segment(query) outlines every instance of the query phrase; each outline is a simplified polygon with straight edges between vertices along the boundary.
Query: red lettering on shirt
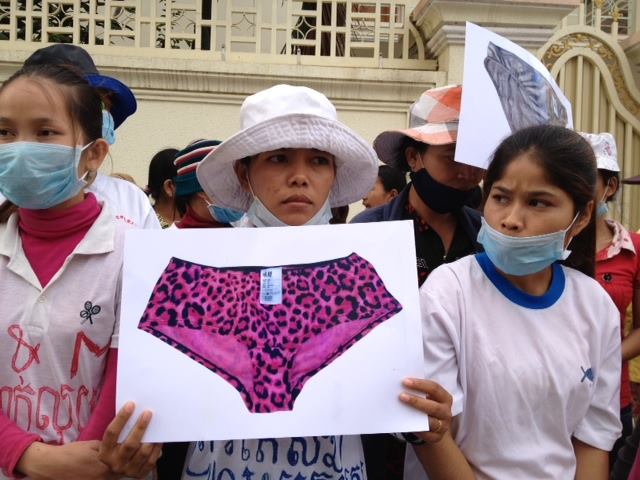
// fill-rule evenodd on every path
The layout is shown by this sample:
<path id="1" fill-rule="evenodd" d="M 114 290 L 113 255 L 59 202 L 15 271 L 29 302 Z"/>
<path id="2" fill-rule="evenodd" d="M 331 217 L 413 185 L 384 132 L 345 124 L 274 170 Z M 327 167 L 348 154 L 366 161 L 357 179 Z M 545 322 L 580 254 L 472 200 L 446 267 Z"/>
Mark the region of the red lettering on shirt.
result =
<path id="1" fill-rule="evenodd" d="M 60 444 L 64 443 L 64 432 L 72 427 L 73 419 L 73 403 L 69 394 L 74 391 L 69 385 L 63 384 L 60 388 L 59 392 L 47 386 L 39 388 L 38 392 L 36 414 L 36 427 L 41 430 L 45 430 L 51 425 L 57 436 L 56 442 Z M 42 412 L 42 411 L 49 412 L 51 417 Z M 66 420 L 66 424 L 61 422 Z M 47 401 L 46 396 L 50 399 Z M 62 406 L 63 401 L 65 405 Z M 61 406 L 63 407 L 61 412 Z"/>
<path id="2" fill-rule="evenodd" d="M 7 330 L 9 336 L 17 341 L 16 349 L 12 358 L 12 368 L 17 373 L 22 373 L 30 367 L 33 361 L 40 363 L 38 355 L 38 351 L 40 347 L 40 343 L 34 346 L 23 340 L 24 333 L 20 326 L 16 324 L 9 326 Z M 20 367 L 17 365 L 18 359 L 23 346 L 27 352 L 27 357 Z"/>
<path id="3" fill-rule="evenodd" d="M 121 214 L 120 214 L 115 217 L 117 220 L 121 220 L 130 225 L 135 225 L 135 222 Z"/>
<path id="4" fill-rule="evenodd" d="M 25 386 L 21 385 L 14 387 L 14 421 L 17 425 L 20 418 L 27 418 L 27 424 L 24 426 L 25 430 L 29 431 L 31 427 L 31 423 L 33 407 L 32 402 L 30 397 L 36 393 L 29 383 Z M 27 411 L 26 415 L 22 411 L 24 407 Z M 22 408 L 20 406 L 22 404 Z"/>
<path id="5" fill-rule="evenodd" d="M 77 374 L 79 366 L 79 355 L 82 344 L 84 344 L 89 350 L 97 358 L 105 354 L 109 348 L 110 342 L 109 342 L 103 347 L 101 347 L 95 343 L 82 331 L 77 333 L 74 347 L 74 351 L 72 361 L 70 372 L 70 378 L 74 378 Z"/>
<path id="6" fill-rule="evenodd" d="M 98 397 L 99 389 L 89 390 L 84 384 L 76 389 L 66 384 L 60 385 L 59 389 L 47 386 L 40 387 L 37 391 L 29 384 L 23 386 L 22 381 L 20 385 L 12 386 L 4 386 L 0 391 L 0 410 L 20 427 L 27 431 L 39 431 L 48 444 L 63 444 L 85 427 L 81 420 L 86 421 L 95 407 Z M 74 432 L 65 439 L 65 433 L 72 430 Z"/>
<path id="7" fill-rule="evenodd" d="M 90 392 L 86 386 L 82 385 L 77 389 L 76 400 L 76 417 L 78 420 L 78 431 L 82 431 L 86 425 L 81 422 L 83 415 L 83 409 L 87 410 L 84 418 L 88 418 L 90 414 L 94 409 L 97 403 L 98 397 L 98 389 L 94 389 Z M 91 392 L 91 398 L 88 397 Z"/>

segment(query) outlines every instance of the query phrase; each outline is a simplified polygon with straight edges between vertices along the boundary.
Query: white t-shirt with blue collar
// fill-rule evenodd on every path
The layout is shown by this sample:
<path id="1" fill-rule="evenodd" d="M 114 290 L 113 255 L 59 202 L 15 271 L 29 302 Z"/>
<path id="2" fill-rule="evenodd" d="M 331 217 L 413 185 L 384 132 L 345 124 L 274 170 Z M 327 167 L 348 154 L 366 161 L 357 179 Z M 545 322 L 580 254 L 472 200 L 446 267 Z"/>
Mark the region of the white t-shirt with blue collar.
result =
<path id="1" fill-rule="evenodd" d="M 420 290 L 425 358 L 425 377 L 441 384 L 453 395 L 454 438 L 479 479 L 499 478 L 520 479 L 545 478 L 574 478 L 576 465 L 572 437 L 599 449 L 610 450 L 621 431 L 619 416 L 619 389 L 621 364 L 619 314 L 610 298 L 595 280 L 573 269 L 554 264 L 551 286 L 543 296 L 531 296 L 515 287 L 499 274 L 484 252 L 441 266 L 432 273 Z M 404 479 L 421 479 L 426 477 L 412 449 L 408 449 Z"/>

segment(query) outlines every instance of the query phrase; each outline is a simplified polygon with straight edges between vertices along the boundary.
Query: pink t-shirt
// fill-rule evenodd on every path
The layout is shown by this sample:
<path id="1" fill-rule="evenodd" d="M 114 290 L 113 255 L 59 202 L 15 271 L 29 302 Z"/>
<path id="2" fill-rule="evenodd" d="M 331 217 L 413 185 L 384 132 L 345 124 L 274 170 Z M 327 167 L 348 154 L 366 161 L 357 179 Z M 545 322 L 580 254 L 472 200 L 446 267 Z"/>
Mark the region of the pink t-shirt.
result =
<path id="1" fill-rule="evenodd" d="M 624 340 L 624 331 L 626 312 L 633 299 L 633 295 L 640 283 L 640 259 L 638 255 L 640 247 L 640 235 L 628 231 L 619 223 L 610 221 L 609 225 L 613 228 L 614 235 L 610 246 L 596 253 L 596 273 L 595 278 L 609 295 L 619 310 L 621 329 L 621 340 Z M 624 361 L 622 365 L 621 376 L 620 404 L 621 408 L 629 406 L 632 400 L 629 378 L 628 362 Z"/>

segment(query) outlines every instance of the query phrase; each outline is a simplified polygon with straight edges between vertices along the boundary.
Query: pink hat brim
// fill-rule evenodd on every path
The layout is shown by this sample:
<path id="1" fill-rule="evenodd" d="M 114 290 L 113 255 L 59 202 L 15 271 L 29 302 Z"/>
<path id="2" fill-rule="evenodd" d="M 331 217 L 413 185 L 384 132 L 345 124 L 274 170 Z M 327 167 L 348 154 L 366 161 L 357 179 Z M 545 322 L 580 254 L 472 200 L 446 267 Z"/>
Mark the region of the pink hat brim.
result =
<path id="1" fill-rule="evenodd" d="M 392 131 L 385 131 L 378 135 L 374 141 L 373 147 L 377 154 L 380 161 L 391 167 L 404 171 L 408 171 L 409 167 L 406 162 L 403 149 L 403 145 L 406 137 L 409 137 L 419 142 L 434 146 L 447 145 L 456 143 L 458 131 L 449 127 L 449 129 L 438 131 L 424 131 L 424 127 Z"/>

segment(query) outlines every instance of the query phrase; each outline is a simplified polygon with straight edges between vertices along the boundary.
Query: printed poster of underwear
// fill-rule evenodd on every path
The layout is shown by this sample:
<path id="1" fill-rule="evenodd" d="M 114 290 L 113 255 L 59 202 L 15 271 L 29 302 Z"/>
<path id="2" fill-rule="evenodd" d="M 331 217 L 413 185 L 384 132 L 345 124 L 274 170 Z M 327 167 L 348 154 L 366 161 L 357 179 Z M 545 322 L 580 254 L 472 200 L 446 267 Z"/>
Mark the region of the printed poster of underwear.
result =
<path id="1" fill-rule="evenodd" d="M 357 254 L 353 253 L 347 256 L 317 263 L 276 267 L 214 267 L 172 258 L 156 283 L 138 328 L 155 336 L 223 378 L 239 392 L 248 410 L 254 414 L 291 410 L 306 381 L 335 360 L 377 326 L 402 310 L 402 306 L 388 291 L 372 264 Z M 275 272 L 275 281 L 269 282 L 265 272 Z"/>
<path id="2" fill-rule="evenodd" d="M 568 118 L 567 111 L 550 84 L 544 76 L 530 65 L 514 54 L 489 42 L 487 56 L 484 61 L 484 65 L 493 83 L 499 97 L 504 112 L 512 132 L 528 127 L 545 124 L 568 126 Z"/>

